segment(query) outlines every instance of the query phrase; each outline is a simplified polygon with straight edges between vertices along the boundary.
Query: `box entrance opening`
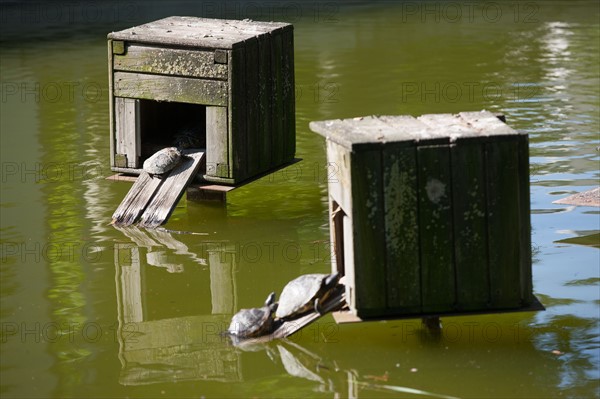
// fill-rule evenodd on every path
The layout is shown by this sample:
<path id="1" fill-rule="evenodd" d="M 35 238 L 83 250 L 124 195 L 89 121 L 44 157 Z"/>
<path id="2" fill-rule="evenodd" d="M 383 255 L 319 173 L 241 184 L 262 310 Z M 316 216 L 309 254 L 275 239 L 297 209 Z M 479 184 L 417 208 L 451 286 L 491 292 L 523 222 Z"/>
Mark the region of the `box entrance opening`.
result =
<path id="1" fill-rule="evenodd" d="M 206 105 L 172 102 L 162 102 L 151 100 L 139 100 L 139 104 L 141 147 L 141 163 L 157 151 L 165 147 L 176 146 L 185 149 L 206 149 Z"/>

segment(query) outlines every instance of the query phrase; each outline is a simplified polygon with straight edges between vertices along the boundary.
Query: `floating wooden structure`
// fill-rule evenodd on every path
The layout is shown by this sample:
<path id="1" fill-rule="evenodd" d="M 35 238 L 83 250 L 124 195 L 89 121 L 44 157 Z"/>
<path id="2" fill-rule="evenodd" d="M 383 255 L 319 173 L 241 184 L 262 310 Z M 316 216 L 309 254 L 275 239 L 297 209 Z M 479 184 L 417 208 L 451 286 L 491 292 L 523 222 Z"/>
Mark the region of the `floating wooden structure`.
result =
<path id="1" fill-rule="evenodd" d="M 326 137 L 328 162 L 335 167 L 335 174 L 330 177 L 328 186 L 332 244 L 335 254 L 331 267 L 345 276 L 346 298 L 352 314 L 360 319 L 491 312 L 502 310 L 538 309 L 542 306 L 532 294 L 530 223 L 528 136 L 512 129 L 489 111 L 419 116 L 370 116 L 350 119 L 310 122 L 310 129 Z"/>
<path id="2" fill-rule="evenodd" d="M 155 228 L 166 222 L 186 188 L 203 164 L 204 152 L 186 150 L 180 164 L 163 176 L 151 176 L 143 170 L 130 190 L 112 216 L 112 224 L 119 226 L 129 226 L 137 223 L 140 227 Z"/>
<path id="3" fill-rule="evenodd" d="M 189 17 L 170 17 L 108 34 L 111 163 L 112 171 L 140 174 L 143 161 L 158 150 L 173 145 L 175 133 L 184 130 L 193 134 L 206 150 L 206 167 L 198 175 L 207 181 L 223 184 L 235 184 L 290 162 L 295 158 L 295 119 L 293 26 L 286 23 L 208 19 Z"/>

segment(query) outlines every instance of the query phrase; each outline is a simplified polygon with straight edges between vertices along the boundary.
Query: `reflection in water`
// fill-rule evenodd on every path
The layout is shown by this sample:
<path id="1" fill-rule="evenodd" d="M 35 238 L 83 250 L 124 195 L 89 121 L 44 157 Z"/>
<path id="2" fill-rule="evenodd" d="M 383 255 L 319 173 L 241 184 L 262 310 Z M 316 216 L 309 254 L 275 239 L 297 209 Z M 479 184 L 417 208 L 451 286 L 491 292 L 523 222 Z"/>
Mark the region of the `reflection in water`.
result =
<path id="1" fill-rule="evenodd" d="M 187 246 L 165 231 L 141 230 L 135 227 L 118 228 L 133 244 L 122 243 L 114 245 L 117 291 L 119 355 L 122 367 L 120 382 L 125 385 L 135 385 L 174 381 L 196 380 L 237 381 L 241 380 L 238 355 L 221 334 L 234 307 L 233 257 L 215 256 L 213 251 L 208 251 L 208 260 L 190 251 Z M 145 272 L 148 266 L 162 267 L 169 273 L 185 273 L 183 264 L 169 263 L 165 251 L 158 250 L 165 247 L 188 259 L 187 264 L 197 267 L 210 268 L 211 282 L 212 313 L 207 315 L 196 315 L 177 317 L 174 309 L 155 320 L 150 314 L 152 306 L 162 306 L 148 299 L 152 284 L 157 283 Z M 141 248 L 147 248 L 146 262 L 142 262 L 140 256 Z M 230 262 L 219 262 L 221 258 L 230 259 Z M 209 301 L 205 296 L 201 300 Z"/>
<path id="2" fill-rule="evenodd" d="M 598 185 L 598 26 L 598 1 L 487 2 L 488 10 L 503 9 L 499 21 L 485 20 L 480 3 L 469 20 L 466 3 L 375 2 L 346 3 L 298 2 L 302 15 L 288 2 L 277 8 L 266 2 L 154 2 L 126 2 L 2 2 L 1 49 L 2 102 L 0 109 L 2 167 L 17 167 L 15 175 L 3 168 L 1 208 L 2 258 L 1 265 L 2 327 L 15 329 L 2 335 L 2 395 L 9 397 L 157 397 L 156 385 L 140 385 L 160 381 L 166 397 L 334 396 L 412 396 L 408 391 L 381 389 L 382 385 L 467 397 L 598 397 L 598 284 L 597 211 L 554 205 L 551 201 Z M 329 177 L 323 141 L 308 130 L 310 120 L 373 114 L 420 114 L 484 109 L 505 112 L 510 125 L 529 134 L 532 170 L 531 185 L 535 291 L 548 309 L 533 316 L 478 316 L 445 320 L 440 339 L 422 334 L 418 320 L 338 326 L 327 316 L 293 337 L 293 342 L 320 358 L 316 359 L 284 341 L 271 344 L 271 351 L 247 352 L 221 341 L 218 335 L 238 308 L 252 306 L 299 274 L 329 271 L 326 188 Z M 169 221 L 169 228 L 210 233 L 209 237 L 149 233 L 121 232 L 108 225 L 110 216 L 129 186 L 107 181 L 109 148 L 106 49 L 106 33 L 171 15 L 289 20 L 295 27 L 297 154 L 304 161 L 230 193 L 226 210 L 182 201 Z M 448 20 L 457 7 L 463 11 L 462 20 Z M 117 341 L 112 329 L 117 317 L 120 323 Z M 120 356 L 123 370 L 115 370 L 115 357 Z M 216 357 L 210 365 L 202 359 Z"/>
<path id="3" fill-rule="evenodd" d="M 315 383 L 313 391 L 335 393 L 350 397 L 360 397 L 360 391 L 389 391 L 444 398 L 450 397 L 407 387 L 376 383 L 373 376 L 366 375 L 362 382 L 356 369 L 341 369 L 336 361 L 319 355 L 298 343 L 287 340 L 278 340 L 266 343 L 238 344 L 223 333 L 235 308 L 235 283 L 233 269 L 235 258 L 221 253 L 226 246 L 219 245 L 214 251 L 209 250 L 207 257 L 198 256 L 169 232 L 163 231 L 142 230 L 135 227 L 118 228 L 132 243 L 116 243 L 114 251 L 117 288 L 119 359 L 121 363 L 120 383 L 124 385 L 140 385 L 179 381 L 197 381 L 244 382 L 243 357 L 245 353 L 265 353 L 269 361 L 280 366 L 288 375 Z M 186 273 L 184 266 L 175 268 L 173 263 L 152 263 L 159 259 L 156 255 L 164 246 L 187 258 L 186 264 L 210 269 L 211 313 L 177 317 L 175 309 L 158 319 L 150 317 L 151 306 L 161 306 L 148 300 L 151 287 L 158 282 L 145 272 L 149 266 L 159 266 L 169 273 Z M 148 252 L 144 263 L 141 256 L 142 248 Z M 164 284 L 168 284 L 168 274 L 162 276 Z M 436 339 L 429 336 L 423 336 L 425 340 Z"/>

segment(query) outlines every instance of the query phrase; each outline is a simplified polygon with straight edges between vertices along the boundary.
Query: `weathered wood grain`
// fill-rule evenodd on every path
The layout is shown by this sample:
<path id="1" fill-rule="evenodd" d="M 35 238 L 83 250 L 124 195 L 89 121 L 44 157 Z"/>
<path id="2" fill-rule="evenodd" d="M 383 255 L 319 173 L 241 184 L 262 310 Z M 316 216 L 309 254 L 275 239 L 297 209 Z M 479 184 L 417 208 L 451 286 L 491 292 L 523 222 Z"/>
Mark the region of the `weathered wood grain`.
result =
<path id="1" fill-rule="evenodd" d="M 204 176 L 207 180 L 224 184 L 235 184 L 293 161 L 295 152 L 295 114 L 293 28 L 291 24 L 244 20 L 240 21 L 186 17 L 171 17 L 109 34 L 109 68 L 112 82 L 110 96 L 165 102 L 199 104 L 207 106 L 207 130 L 226 134 L 223 138 L 207 138 L 207 171 Z M 115 160 L 115 149 L 110 150 L 112 170 L 137 172 L 122 161 L 117 167 L 116 162 L 130 157 L 124 155 Z M 227 111 L 227 127 L 223 129 L 221 123 L 209 124 L 218 114 L 209 107 L 225 107 Z M 150 118 L 150 113 L 142 109 L 141 116 L 144 123 Z M 113 49 L 112 42 L 118 43 L 117 48 Z"/>
<path id="2" fill-rule="evenodd" d="M 261 34 L 289 26 L 287 23 L 273 22 L 262 22 L 246 20 L 231 20 L 173 16 L 117 32 L 113 32 L 108 35 L 108 39 L 115 39 L 141 43 L 169 45 L 185 47 L 198 47 L 224 49 L 231 49 L 241 46 L 244 41 Z"/>
<path id="3" fill-rule="evenodd" d="M 417 171 L 417 163 L 416 146 L 400 142 L 387 144 L 383 150 L 382 172 L 383 176 L 383 209 L 378 210 L 384 214 L 385 229 L 386 275 L 386 289 L 387 293 L 386 302 L 387 311 L 394 312 L 418 312 L 421 307 L 421 298 L 419 242 Z"/>
<path id="4" fill-rule="evenodd" d="M 347 214 L 349 231 L 344 234 L 344 269 L 347 288 L 347 302 L 353 311 L 366 317 L 383 317 L 409 314 L 466 313 L 528 308 L 536 298 L 532 295 L 531 270 L 527 136 L 519 133 L 507 126 L 493 113 L 482 111 L 456 114 L 431 114 L 415 118 L 411 116 L 373 116 L 310 122 L 310 129 L 326 137 L 328 162 L 337 166 L 340 180 L 328 185 L 330 202 L 339 204 Z M 382 159 L 376 179 L 383 179 L 380 195 L 381 199 L 373 200 L 361 179 L 373 179 L 369 166 L 355 161 L 367 157 Z M 373 252 L 380 253 L 377 264 L 385 263 L 385 269 L 362 269 L 362 259 Z M 381 237 L 374 233 L 364 234 L 365 226 L 378 226 L 377 216 L 382 218 L 385 234 Z M 374 307 L 364 309 L 365 296 L 367 301 L 384 299 L 386 304 L 371 314 Z M 335 238 L 339 229 L 334 218 L 331 227 Z M 374 284 L 382 273 L 386 278 Z M 332 263 L 332 270 L 343 268 Z M 337 207 L 330 205 L 331 213 Z"/>
<path id="5" fill-rule="evenodd" d="M 112 224 L 119 226 L 128 226 L 136 223 L 146 207 L 147 204 L 151 199 L 162 183 L 162 179 L 151 177 L 147 172 L 142 171 L 138 178 L 133 185 L 119 206 L 113 214 L 112 219 Z"/>
<path id="6" fill-rule="evenodd" d="M 283 121 L 283 140 L 284 144 L 283 155 L 283 162 L 290 162 L 294 157 L 296 149 L 295 120 L 295 85 L 294 54 L 293 27 L 290 26 L 281 30 L 282 44 L 282 83 Z"/>
<path id="7" fill-rule="evenodd" d="M 357 309 L 356 300 L 356 292 L 354 288 L 357 285 L 356 280 L 354 264 L 354 230 L 352 218 L 346 215 L 343 218 L 344 253 L 345 289 L 346 301 L 352 309 Z"/>
<path id="8" fill-rule="evenodd" d="M 422 312 L 447 311 L 455 305 L 455 280 L 453 238 L 451 169 L 450 160 L 450 151 L 448 146 L 421 146 L 417 147 L 419 215 L 419 232 L 422 298 Z"/>
<path id="9" fill-rule="evenodd" d="M 346 149 L 340 145 L 328 139 L 326 142 L 328 158 L 328 169 L 331 169 L 331 172 L 327 171 L 327 179 L 329 196 L 340 205 L 344 212 L 348 215 L 352 212 L 352 187 L 350 157 L 351 153 Z"/>
<path id="10" fill-rule="evenodd" d="M 272 133 L 272 154 L 271 156 L 273 165 L 277 165 L 283 163 L 284 159 L 284 136 L 285 138 L 284 121 L 283 86 L 283 78 L 282 39 L 281 34 L 273 34 L 271 40 L 271 99 L 272 119 L 271 123 Z"/>
<path id="11" fill-rule="evenodd" d="M 453 198 L 454 244 L 457 288 L 457 304 L 460 309 L 468 310 L 477 309 L 484 309 L 490 306 L 490 291 L 488 257 L 486 184 L 485 165 L 485 156 L 483 148 L 480 143 L 464 140 L 451 147 L 452 181 L 453 188 L 452 193 Z"/>
<path id="12" fill-rule="evenodd" d="M 512 141 L 493 141 L 485 144 L 486 158 L 487 203 L 488 213 L 488 248 L 490 273 L 491 301 L 493 307 L 518 307 L 520 303 L 520 293 L 521 289 L 520 278 L 520 251 L 521 245 L 520 241 L 521 229 L 519 225 L 520 219 L 519 189 L 520 181 L 518 165 L 519 161 L 518 144 Z"/>
<path id="13" fill-rule="evenodd" d="M 115 143 L 115 155 L 120 155 L 120 157 L 115 157 L 115 163 L 112 165 L 118 167 L 138 168 L 138 161 L 141 154 L 141 141 L 139 105 L 139 100 L 128 98 L 114 97 L 115 119 L 115 136 L 117 139 Z M 125 159 L 121 159 L 124 155 Z"/>
<path id="14" fill-rule="evenodd" d="M 229 135 L 228 131 L 229 127 L 228 120 L 229 113 L 227 107 L 206 106 L 206 140 L 207 144 L 206 159 L 206 172 L 205 179 L 209 179 L 214 176 L 228 178 L 230 175 L 229 152 Z"/>
<path id="15" fill-rule="evenodd" d="M 110 166 L 115 168 L 115 142 L 116 138 L 115 127 L 115 113 L 114 106 L 113 83 L 113 59 L 112 61 L 113 53 L 113 40 L 108 40 L 108 53 L 107 57 L 108 61 L 108 71 L 109 105 L 109 136 Z"/>
<path id="16" fill-rule="evenodd" d="M 520 297 L 522 306 L 529 306 L 533 301 L 532 268 L 531 227 L 531 223 L 529 166 L 529 143 L 528 136 L 521 134 L 517 140 L 519 187 L 519 198 L 518 202 L 519 206 L 519 240 L 520 246 L 519 261 L 520 265 L 521 289 Z"/>
<path id="17" fill-rule="evenodd" d="M 166 222 L 174 209 L 177 203 L 185 191 L 186 186 L 190 183 L 200 168 L 201 164 L 204 159 L 204 152 L 197 151 L 187 154 L 179 165 L 170 172 L 147 205 L 143 213 L 140 218 L 139 226 L 147 228 L 155 228 Z"/>
<path id="18" fill-rule="evenodd" d="M 131 43 L 126 46 L 125 52 L 121 55 L 117 54 L 113 55 L 113 60 L 114 70 L 191 77 L 227 80 L 228 64 L 215 64 L 215 51 L 165 48 Z"/>
<path id="19" fill-rule="evenodd" d="M 207 80 L 170 76 L 137 73 L 121 72 L 114 72 L 114 95 L 120 97 L 125 97 L 154 100 L 159 101 L 170 101 L 205 105 L 228 106 L 228 86 L 226 82 L 214 80 Z"/>
<path id="20" fill-rule="evenodd" d="M 237 48 L 231 51 L 229 78 L 230 85 L 229 108 L 229 162 L 231 169 L 231 176 L 237 181 L 243 180 L 246 176 L 247 168 L 247 131 L 246 108 L 247 101 L 246 94 L 246 65 L 245 48 Z"/>
<path id="21" fill-rule="evenodd" d="M 259 109 L 258 130 L 260 132 L 259 141 L 259 170 L 264 171 L 268 170 L 272 163 L 271 144 L 273 132 L 271 128 L 272 123 L 271 118 L 271 50 L 271 34 L 266 34 L 258 37 L 258 79 L 257 83 L 258 87 Z"/>
<path id="22" fill-rule="evenodd" d="M 259 55 L 258 40 L 254 38 L 247 41 L 245 47 L 245 72 L 246 92 L 244 96 L 246 99 L 246 105 L 245 109 L 246 117 L 246 143 L 245 147 L 247 160 L 246 161 L 247 175 L 252 176 L 260 172 L 260 165 L 259 163 L 261 142 L 260 137 L 264 132 L 259 131 L 260 108 L 259 105 Z M 235 151 L 243 151 L 243 148 L 236 148 Z"/>
<path id="23" fill-rule="evenodd" d="M 333 263 L 332 273 L 339 273 L 341 277 L 345 275 L 344 248 L 344 218 L 348 219 L 343 210 L 338 203 L 330 199 L 329 204 L 330 208 L 331 226 L 330 244 L 332 249 L 331 254 L 335 259 L 335 263 Z"/>
<path id="24" fill-rule="evenodd" d="M 351 215 L 353 222 L 354 256 L 354 271 L 356 284 L 353 288 L 355 292 L 355 303 L 357 310 L 357 314 L 365 316 L 377 314 L 385 310 L 386 304 L 386 241 L 383 216 L 383 193 L 382 158 L 380 152 L 373 150 L 353 153 L 351 160 L 351 172 L 353 205 Z"/>

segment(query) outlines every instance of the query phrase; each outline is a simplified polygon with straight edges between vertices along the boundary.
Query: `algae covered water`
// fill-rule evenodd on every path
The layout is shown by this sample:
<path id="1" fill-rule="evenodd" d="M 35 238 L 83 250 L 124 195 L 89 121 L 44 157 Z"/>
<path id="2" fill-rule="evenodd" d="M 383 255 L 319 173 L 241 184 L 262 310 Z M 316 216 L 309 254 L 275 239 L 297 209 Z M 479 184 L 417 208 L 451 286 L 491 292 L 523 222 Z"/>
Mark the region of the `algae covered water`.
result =
<path id="1" fill-rule="evenodd" d="M 599 396 L 600 216 L 598 208 L 552 204 L 555 200 L 599 185 L 600 156 L 599 73 L 600 54 L 599 5 L 594 1 L 400 2 L 74 2 L 14 2 L 2 2 L 0 134 L 1 174 L 1 391 L 3 397 L 455 397 L 589 398 Z M 308 129 L 309 121 L 366 115 L 446 113 L 482 110 L 505 113 L 509 126 L 529 134 L 534 293 L 548 309 L 543 312 L 444 318 L 441 337 L 425 334 L 418 319 L 339 325 L 328 315 L 289 340 L 238 349 L 220 335 L 237 309 L 260 305 L 268 294 L 300 274 L 329 271 L 330 261 L 327 183 L 332 171 L 326 160 L 324 140 Z M 297 154 L 303 161 L 229 193 L 226 206 L 181 201 L 165 227 L 197 234 L 113 228 L 108 222 L 131 183 L 109 181 L 107 33 L 172 15 L 283 21 L 294 23 Z"/>

